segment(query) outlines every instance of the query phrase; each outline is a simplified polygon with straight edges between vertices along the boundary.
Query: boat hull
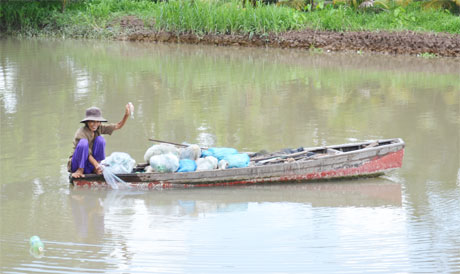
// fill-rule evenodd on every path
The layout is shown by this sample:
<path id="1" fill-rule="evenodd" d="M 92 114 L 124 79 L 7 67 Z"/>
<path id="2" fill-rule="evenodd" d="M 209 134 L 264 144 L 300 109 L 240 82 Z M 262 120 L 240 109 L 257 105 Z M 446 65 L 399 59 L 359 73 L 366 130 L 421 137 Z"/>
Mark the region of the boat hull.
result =
<path id="1" fill-rule="evenodd" d="M 402 166 L 405 144 L 401 139 L 379 140 L 380 146 L 366 148 L 371 142 L 308 149 L 312 151 L 325 151 L 329 149 L 336 151 L 341 150 L 346 151 L 331 155 L 323 155 L 319 157 L 313 157 L 307 160 L 267 165 L 221 170 L 180 173 L 141 173 L 119 174 L 118 176 L 130 185 L 149 189 L 158 188 L 227 186 L 249 184 L 255 184 L 277 182 L 281 183 L 288 182 L 299 182 L 315 180 L 326 180 L 359 177 L 369 177 L 378 176 Z M 102 175 L 86 175 L 85 178 L 71 179 L 70 181 L 74 186 L 85 187 L 103 186 L 107 184 Z M 360 149 L 347 151 L 347 148 L 364 147 Z"/>

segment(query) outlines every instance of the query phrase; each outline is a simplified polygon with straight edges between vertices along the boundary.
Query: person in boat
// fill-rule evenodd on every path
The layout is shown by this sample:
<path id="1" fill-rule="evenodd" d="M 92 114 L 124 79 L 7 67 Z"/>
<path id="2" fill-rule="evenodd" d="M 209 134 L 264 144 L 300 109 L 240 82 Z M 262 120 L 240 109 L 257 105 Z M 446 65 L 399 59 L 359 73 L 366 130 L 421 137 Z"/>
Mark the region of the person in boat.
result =
<path id="1" fill-rule="evenodd" d="M 68 169 L 73 178 L 77 178 L 84 177 L 84 174 L 89 174 L 93 173 L 98 174 L 102 174 L 102 169 L 100 162 L 105 159 L 105 145 L 106 143 L 103 134 L 111 135 L 113 131 L 121 129 L 125 124 L 130 114 L 130 107 L 128 103 L 125 107 L 125 112 L 121 121 L 117 123 L 101 124 L 108 121 L 102 117 L 101 109 L 95 107 L 91 107 L 86 110 L 86 117 L 80 122 L 86 124 L 76 131 L 73 144 L 74 145 L 72 154 L 68 162 Z"/>

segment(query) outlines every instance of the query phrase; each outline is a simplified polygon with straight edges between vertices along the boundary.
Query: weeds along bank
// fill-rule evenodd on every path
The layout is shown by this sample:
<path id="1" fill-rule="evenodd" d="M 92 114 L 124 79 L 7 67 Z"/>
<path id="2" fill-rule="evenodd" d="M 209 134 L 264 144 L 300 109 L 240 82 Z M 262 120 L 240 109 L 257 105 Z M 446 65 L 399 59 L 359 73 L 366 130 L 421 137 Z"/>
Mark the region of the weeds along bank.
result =
<path id="1" fill-rule="evenodd" d="M 62 6 L 58 3 L 38 2 L 19 4 L 12 1 L 2 7 L 2 24 L 7 32 L 18 32 L 28 34 L 58 33 L 64 35 L 82 37 L 97 37 L 118 35 L 120 31 L 123 32 L 125 26 L 120 26 L 120 19 L 126 16 L 133 16 L 142 20 L 143 27 L 156 31 L 190 32 L 199 34 L 212 33 L 256 33 L 277 32 L 300 28 L 305 25 L 305 17 L 303 13 L 287 7 L 277 7 L 273 5 L 260 5 L 256 7 L 249 4 L 243 5 L 237 1 L 203 1 L 179 0 L 155 2 L 148 0 L 98 0 L 92 1 L 75 2 L 68 4 L 62 13 Z"/>
<path id="2" fill-rule="evenodd" d="M 426 8 L 437 6 L 428 2 L 395 2 L 387 0 L 362 0 L 325 2 L 321 1 L 282 0 L 273 4 L 255 3 L 244 3 L 240 1 L 208 0 L 175 0 L 154 2 L 149 0 L 93 0 L 53 2 L 43 1 L 8 1 L 0 3 L 0 28 L 4 34 L 32 36 L 50 36 L 80 38 L 100 38 L 157 41 L 259 46 L 300 47 L 329 50 L 365 50 L 392 53 L 430 54 L 448 56 L 460 56 L 455 47 L 460 51 L 460 18 L 457 4 L 460 0 L 445 0 L 449 4 L 437 9 Z M 385 42 L 392 45 L 403 44 L 403 48 L 398 49 L 392 48 L 385 49 L 377 44 Z M 445 44 L 444 48 L 437 45 Z"/>

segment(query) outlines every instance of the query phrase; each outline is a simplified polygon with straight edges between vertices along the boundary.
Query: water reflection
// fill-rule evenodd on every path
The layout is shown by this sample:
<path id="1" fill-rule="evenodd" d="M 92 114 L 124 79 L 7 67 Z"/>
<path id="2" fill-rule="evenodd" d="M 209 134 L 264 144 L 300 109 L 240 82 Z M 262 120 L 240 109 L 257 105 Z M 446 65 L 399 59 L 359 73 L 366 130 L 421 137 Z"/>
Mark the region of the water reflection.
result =
<path id="1" fill-rule="evenodd" d="M 154 215 L 198 217 L 203 214 L 246 211 L 251 203 L 295 203 L 304 204 L 314 207 L 383 207 L 388 206 L 401 207 L 402 203 L 401 184 L 378 178 L 365 180 L 312 183 L 276 184 L 236 187 L 232 189 L 216 187 L 211 188 L 183 189 L 156 191 L 118 190 L 112 190 L 104 188 L 96 190 L 88 190 L 76 187 L 71 190 L 69 197 L 77 232 L 83 238 L 90 238 L 90 234 L 97 238 L 102 237 L 106 227 L 104 220 L 108 214 L 117 215 L 122 208 L 132 210 L 136 213 L 147 211 Z"/>
<path id="2" fill-rule="evenodd" d="M 390 182 L 383 179 L 371 179 L 369 180 L 354 182 L 349 181 L 341 182 L 331 182 L 295 184 L 275 184 L 252 186 L 247 186 L 233 190 L 229 190 L 218 188 L 183 190 L 168 191 L 159 193 L 150 193 L 149 196 L 158 204 L 164 203 L 170 206 L 173 204 L 177 207 L 181 208 L 180 212 L 190 212 L 194 214 L 200 213 L 223 212 L 235 210 L 242 210 L 247 207 L 247 203 L 262 203 L 266 202 L 273 203 L 281 202 L 309 204 L 313 207 L 365 207 L 394 206 L 399 207 L 402 205 L 401 190 L 401 184 Z M 235 192 L 239 195 L 230 195 Z"/>
<path id="3" fill-rule="evenodd" d="M 92 192 L 83 193 L 74 191 L 71 191 L 69 197 L 70 206 L 72 210 L 72 215 L 74 219 L 76 233 L 79 239 L 101 240 L 104 234 L 105 230 L 103 200 L 106 193 L 101 192 L 96 195 Z"/>
<path id="4" fill-rule="evenodd" d="M 15 69 L 8 59 L 4 60 L 1 60 L 0 71 L 0 97 L 2 100 L 6 115 L 7 114 L 11 114 L 16 112 L 16 106 L 17 102 L 16 95 L 13 88 L 14 86 L 13 82 L 15 78 Z"/>
<path id="5" fill-rule="evenodd" d="M 460 188 L 460 167 L 457 174 L 457 186 L 459 186 Z"/>
<path id="6" fill-rule="evenodd" d="M 127 216 L 117 225 L 113 224 L 114 215 L 113 210 L 119 207 L 127 208 L 126 197 L 132 193 L 124 193 L 117 191 L 95 190 L 77 190 L 71 189 L 69 193 L 69 201 L 73 222 L 77 237 L 72 237 L 72 252 L 72 257 L 79 257 L 80 262 L 84 262 L 85 268 L 91 272 L 99 269 L 116 268 L 120 265 L 130 265 L 134 253 L 128 247 L 127 239 L 125 238 L 124 233 L 117 233 L 118 226 L 125 222 Z"/>

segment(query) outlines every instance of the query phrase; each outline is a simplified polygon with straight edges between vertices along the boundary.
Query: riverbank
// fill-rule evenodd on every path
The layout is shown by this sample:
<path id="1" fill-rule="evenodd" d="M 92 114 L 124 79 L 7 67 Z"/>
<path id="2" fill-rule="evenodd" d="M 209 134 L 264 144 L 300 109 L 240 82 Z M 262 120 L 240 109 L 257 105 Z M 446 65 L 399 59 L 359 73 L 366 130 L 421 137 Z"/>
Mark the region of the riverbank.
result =
<path id="1" fill-rule="evenodd" d="M 135 16 L 127 16 L 116 21 L 119 31 L 115 38 L 119 40 L 153 42 L 204 44 L 222 46 L 238 46 L 261 47 L 288 48 L 304 49 L 316 52 L 329 52 L 346 51 L 391 54 L 404 54 L 428 57 L 440 56 L 445 57 L 460 57 L 460 34 L 426 32 L 404 31 L 336 31 L 305 29 L 301 30 L 292 30 L 278 33 L 260 34 L 206 34 L 200 35 L 190 32 L 155 31 L 145 26 L 145 22 Z"/>
<path id="2" fill-rule="evenodd" d="M 416 55 L 426 57 L 440 56 L 445 57 L 460 57 L 460 35 L 448 34 L 424 33 L 418 33 L 410 31 L 398 32 L 379 31 L 375 32 L 368 31 L 352 32 L 316 31 L 317 30 L 305 29 L 307 30 L 291 31 L 276 34 L 258 35 L 222 35 L 216 34 L 198 35 L 191 33 L 186 33 L 158 32 L 145 30 L 141 30 L 120 35 L 116 39 L 134 41 L 201 44 L 206 44 L 222 46 L 239 46 L 262 47 L 289 48 L 304 49 L 320 53 L 324 52 L 351 51 L 360 53 L 365 52 L 389 54 L 403 54 Z"/>
<path id="3" fill-rule="evenodd" d="M 73 2 L 63 11 L 53 2 L 28 2 L 20 5 L 15 2 L 0 5 L 0 30 L 10 35 L 70 38 L 86 38 L 155 42 L 182 43 L 264 47 L 299 48 L 318 52 L 339 51 L 372 52 L 388 54 L 408 54 L 429 57 L 441 56 L 452 57 L 460 57 L 460 15 L 440 10 L 426 10 L 421 3 L 415 2 L 406 6 L 398 6 L 395 1 L 391 7 L 368 10 L 361 10 L 344 5 L 315 6 L 307 12 L 283 6 L 258 4 L 254 6 L 244 5 L 238 1 L 181 1 L 155 2 L 144 0 L 135 1 L 127 0 L 96 0 L 92 1 Z"/>

